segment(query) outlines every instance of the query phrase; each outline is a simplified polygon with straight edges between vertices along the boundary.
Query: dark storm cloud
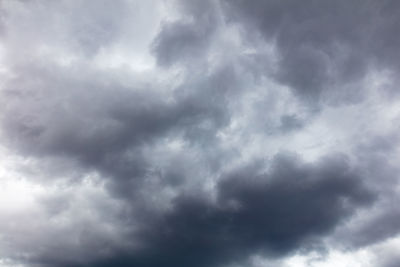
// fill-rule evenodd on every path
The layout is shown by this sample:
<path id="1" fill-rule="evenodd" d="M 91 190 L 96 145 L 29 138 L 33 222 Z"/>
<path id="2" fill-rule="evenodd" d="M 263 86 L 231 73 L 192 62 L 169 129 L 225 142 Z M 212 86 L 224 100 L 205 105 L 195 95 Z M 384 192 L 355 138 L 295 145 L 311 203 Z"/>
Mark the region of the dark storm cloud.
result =
<path id="1" fill-rule="evenodd" d="M 57 267 L 168 266 L 218 267 L 233 264 L 247 264 L 252 256 L 284 259 L 296 253 L 304 254 L 325 249 L 325 237 L 352 250 L 382 241 L 399 233 L 398 213 L 390 206 L 397 201 L 396 134 L 388 135 L 398 129 L 388 125 L 397 109 L 385 102 L 367 109 L 358 102 L 375 88 L 364 88 L 363 80 L 371 70 L 382 69 L 396 72 L 400 69 L 397 47 L 400 39 L 396 33 L 400 9 L 395 1 L 279 1 L 275 0 L 171 1 L 168 10 L 150 23 L 160 24 L 153 37 L 140 28 L 140 10 L 149 11 L 136 1 L 15 1 L 9 0 L 4 11 L 0 7 L 0 65 L 0 106 L 1 146 L 37 172 L 19 169 L 17 174 L 48 191 L 43 198 L 32 198 L 38 206 L 15 220 L 16 228 L 0 223 L 0 230 L 5 229 L 5 243 L 0 237 L 0 264 L 3 257 L 30 266 Z M 154 64 L 140 64 L 140 56 L 130 54 L 125 50 L 135 50 L 136 41 L 147 48 L 137 52 L 154 56 Z M 367 208 L 372 214 L 353 228 L 344 226 Z M 378 93 L 369 99 L 368 105 L 380 101 Z M 381 117 L 383 129 L 371 130 Z M 33 223 L 26 226 L 26 217 L 32 217 Z M 278 152 L 289 150 L 298 154 Z"/>
<path id="2" fill-rule="evenodd" d="M 191 75 L 173 93 L 173 99 L 168 100 L 158 87 L 139 83 L 127 87 L 116 81 L 112 74 L 104 74 L 102 79 L 93 78 L 99 73 L 89 70 L 79 74 L 75 70 L 56 67 L 49 69 L 38 66 L 20 69 L 22 74 L 9 82 L 2 94 L 4 100 L 2 128 L 4 137 L 9 141 L 9 145 L 26 155 L 47 159 L 60 158 L 73 162 L 87 170 L 95 170 L 105 177 L 110 177 L 110 189 L 114 192 L 125 192 L 128 196 L 141 187 L 137 183 L 144 179 L 155 163 L 151 155 L 145 154 L 145 150 L 151 150 L 153 145 L 170 137 L 180 137 L 193 146 L 201 145 L 205 151 L 215 140 L 216 131 L 228 123 L 230 119 L 226 94 L 235 95 L 235 72 L 230 67 L 225 67 L 210 74 L 202 73 L 207 79 L 197 79 Z M 218 159 L 213 164 L 218 166 Z"/>
<path id="3" fill-rule="evenodd" d="M 396 1 L 284 1 L 267 0 L 250 1 L 236 0 L 232 1 L 223 1 L 228 12 L 226 16 L 228 21 L 237 22 L 249 36 L 259 34 L 268 42 L 273 42 L 276 46 L 279 59 L 276 74 L 266 73 L 266 75 L 272 75 L 279 81 L 290 86 L 299 97 L 315 101 L 325 93 L 331 98 L 328 102 L 334 101 L 335 97 L 344 102 L 357 100 L 363 94 L 362 89 L 356 83 L 366 75 L 369 67 L 378 65 L 378 68 L 399 68 L 397 50 L 399 39 L 396 27 L 400 22 L 398 14 L 400 10 Z"/>
<path id="4" fill-rule="evenodd" d="M 152 220 L 144 222 L 142 228 L 132 238 L 139 238 L 141 246 L 138 250 L 115 255 L 108 261 L 89 263 L 90 266 L 192 266 L 200 267 L 207 266 L 220 266 L 235 262 L 243 262 L 256 253 L 274 257 L 284 255 L 291 251 L 301 248 L 305 250 L 317 245 L 318 241 L 337 226 L 357 208 L 370 204 L 375 195 L 365 188 L 356 170 L 352 170 L 343 155 L 335 155 L 327 157 L 314 164 L 306 164 L 293 155 L 282 154 L 276 156 L 268 173 L 262 172 L 260 164 L 253 164 L 223 175 L 217 186 L 217 197 L 216 201 L 199 196 L 184 194 L 174 199 L 172 209 Z"/>
<path id="5" fill-rule="evenodd" d="M 396 236 L 400 233 L 400 211 L 393 208 L 394 203 L 400 202 L 397 189 L 398 181 L 399 166 L 391 161 L 392 158 L 396 157 L 399 137 L 397 126 L 388 135 L 371 137 L 358 146 L 356 155 L 360 158 L 360 164 L 359 168 L 362 169 L 365 176 L 365 182 L 369 183 L 377 191 L 378 199 L 371 208 L 371 212 L 362 220 L 354 224 L 348 229 L 343 229 L 337 238 L 338 242 L 342 243 L 351 248 L 356 248 L 363 247 L 375 244 Z"/>

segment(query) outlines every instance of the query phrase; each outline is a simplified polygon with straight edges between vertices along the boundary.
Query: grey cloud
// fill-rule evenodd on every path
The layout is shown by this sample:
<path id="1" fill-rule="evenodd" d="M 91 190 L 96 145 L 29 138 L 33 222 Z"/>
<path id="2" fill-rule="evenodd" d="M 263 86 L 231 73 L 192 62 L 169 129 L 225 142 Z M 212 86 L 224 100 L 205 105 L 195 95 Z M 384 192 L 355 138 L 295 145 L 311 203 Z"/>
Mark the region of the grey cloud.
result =
<path id="1" fill-rule="evenodd" d="M 372 262 L 373 266 L 384 267 L 397 267 L 400 259 L 398 255 L 398 243 L 396 242 L 389 242 L 391 241 L 382 244 L 373 248 L 373 255 Z"/>
<path id="2" fill-rule="evenodd" d="M 44 46 L 55 48 L 62 52 L 84 59 L 89 59 L 95 57 L 104 48 L 110 47 L 127 35 L 134 35 L 137 30 L 134 25 L 130 25 L 131 15 L 138 16 L 137 11 L 133 7 L 136 3 L 132 1 L 119 0 L 112 3 L 108 1 L 60 1 L 56 2 L 46 1 L 4 1 L 4 8 L 2 9 L 7 25 L 4 30 L 6 32 L 5 41 L 17 51 L 9 51 L 13 64 L 24 61 L 28 58 L 37 57 L 36 53 L 43 51 Z M 15 34 L 20 31 L 25 31 L 24 35 Z M 27 49 L 29 46 L 29 52 L 21 49 Z M 24 42 L 25 48 L 20 42 Z"/>
<path id="3" fill-rule="evenodd" d="M 393 236 L 399 232 L 398 214 L 391 206 L 398 198 L 394 188 L 397 183 L 396 150 L 397 134 L 386 134 L 398 130 L 388 123 L 397 111 L 392 102 L 374 98 L 375 88 L 364 88 L 363 80 L 371 70 L 388 69 L 396 73 L 399 69 L 396 51 L 397 3 L 388 1 L 219 1 L 170 1 L 175 17 L 161 18 L 154 19 L 153 23 L 162 22 L 152 40 L 137 40 L 141 44 L 135 47 L 135 15 L 141 6 L 135 1 L 77 1 L 42 1 L 7 2 L 8 6 L 0 14 L 5 34 L 1 35 L 0 73 L 4 79 L 0 85 L 0 158 L 6 152 L 5 161 L 13 161 L 16 153 L 22 167 L 16 173 L 30 183 L 40 185 L 46 193 L 44 197 L 32 197 L 37 208 L 22 214 L 0 216 L 18 221 L 13 230 L 7 223 L 0 223 L 0 230 L 5 229 L 7 242 L 0 238 L 0 255 L 29 267 L 190 266 L 196 267 L 246 264 L 255 255 L 282 262 L 291 255 L 326 249 L 324 241 L 351 249 L 365 247 Z M 145 45 L 157 64 L 135 69 L 129 63 L 138 59 L 125 51 L 132 46 L 132 50 Z M 361 212 L 371 212 L 371 216 L 363 219 L 352 229 L 346 226 Z M 383 101 L 365 110 L 358 101 L 370 93 L 367 104 Z M 348 114 L 351 119 L 335 124 Z"/>
<path id="4" fill-rule="evenodd" d="M 385 262 L 381 265 L 379 266 L 382 267 L 394 267 L 398 266 L 400 260 L 398 256 L 393 256 L 389 259 L 386 259 Z"/>
<path id="5" fill-rule="evenodd" d="M 318 243 L 319 239 L 331 231 L 357 208 L 370 204 L 375 195 L 364 187 L 356 171 L 352 171 L 343 156 L 331 156 L 311 165 L 303 163 L 293 156 L 279 155 L 273 160 L 271 172 L 263 173 L 259 168 L 260 164 L 252 165 L 225 175 L 217 185 L 218 195 L 215 204 L 212 200 L 185 194 L 177 197 L 173 202 L 173 208 L 165 213 L 158 219 L 144 223 L 142 229 L 138 234 L 143 247 L 137 251 L 128 252 L 115 255 L 108 261 L 93 263 L 89 266 L 180 266 L 184 265 L 197 266 L 219 266 L 233 262 L 240 262 L 255 253 L 266 254 L 273 257 L 285 255 L 291 251 Z"/>
<path id="6" fill-rule="evenodd" d="M 234 77 L 235 73 L 229 68 L 224 68 L 211 74 L 204 80 L 186 81 L 175 90 L 173 100 L 167 100 L 165 94 L 156 94 L 160 89 L 152 85 L 136 84 L 127 87 L 115 81 L 112 75 L 105 75 L 99 80 L 93 78 L 98 72 L 90 70 L 83 74 L 67 68 L 42 69 L 38 66 L 20 69 L 21 75 L 7 83 L 7 89 L 2 92 L 4 98 L 2 127 L 4 136 L 8 141 L 10 146 L 24 154 L 45 159 L 60 158 L 74 162 L 85 171 L 98 171 L 105 177 L 111 178 L 109 188 L 114 193 L 129 196 L 140 188 L 139 184 L 154 167 L 152 156 L 144 153 L 156 143 L 171 136 L 180 137 L 186 142 L 194 146 L 200 145 L 204 147 L 209 146 L 215 141 L 217 130 L 229 123 L 230 118 L 229 111 L 226 107 L 228 102 L 226 95 L 234 93 L 235 86 L 228 76 Z M 34 75 L 36 82 L 32 83 Z"/>
<path id="7" fill-rule="evenodd" d="M 389 202 L 390 203 L 381 204 L 379 207 L 383 209 L 383 210 L 376 213 L 373 218 L 363 225 L 359 226 L 352 234 L 351 242 L 354 247 L 360 247 L 365 246 L 379 242 L 387 239 L 397 235 L 400 231 L 400 213 L 396 210 L 392 210 L 393 203 L 397 203 L 397 199 Z"/>
<path id="8" fill-rule="evenodd" d="M 382 242 L 400 234 L 400 225 L 399 223 L 400 215 L 398 210 L 393 208 L 399 200 L 397 191 L 399 167 L 390 160 L 395 157 L 398 140 L 398 135 L 396 129 L 394 132 L 383 136 L 370 137 L 361 144 L 357 145 L 357 155 L 360 161 L 359 166 L 363 173 L 366 182 L 377 191 L 378 199 L 366 214 L 348 227 L 341 230 L 336 238 L 337 242 L 342 243 L 346 248 L 353 249 L 369 246 Z"/>
<path id="9" fill-rule="evenodd" d="M 154 47 L 155 54 L 160 65 L 168 66 L 180 59 L 191 58 L 196 58 L 204 54 L 204 48 L 209 44 L 209 38 L 207 29 L 202 29 L 195 23 L 174 22 L 164 25 L 161 32 L 158 36 L 155 42 Z"/>
<path id="10" fill-rule="evenodd" d="M 227 12 L 227 19 L 236 22 L 252 34 L 249 29 L 256 27 L 267 42 L 274 42 L 280 57 L 277 72 L 273 76 L 282 83 L 290 86 L 299 97 L 313 101 L 323 98 L 325 93 L 330 93 L 330 97 L 344 95 L 341 101 L 349 101 L 359 100 L 363 93 L 360 87 L 353 85 L 366 75 L 370 66 L 378 64 L 382 67 L 399 69 L 393 59 L 397 58 L 397 54 L 394 50 L 398 41 L 394 26 L 399 21 L 395 15 L 398 10 L 394 1 L 308 1 L 304 2 L 290 1 L 239 1 L 224 1 Z M 353 84 L 352 89 L 348 90 L 348 84 Z"/>
<path id="11" fill-rule="evenodd" d="M 4 11 L 0 9 L 0 36 L 4 34 L 4 24 L 3 26 L 4 22 Z"/>
<path id="12" fill-rule="evenodd" d="M 294 115 L 285 115 L 281 117 L 281 124 L 280 128 L 282 131 L 283 132 L 288 132 L 302 127 L 304 123 L 303 121 L 302 121 Z"/>
<path id="13" fill-rule="evenodd" d="M 175 1 L 175 4 L 184 12 L 185 17 L 177 21 L 169 22 L 163 24 L 160 31 L 153 44 L 153 51 L 159 64 L 163 66 L 169 66 L 177 62 L 182 61 L 189 62 L 196 61 L 206 56 L 207 49 L 212 42 L 212 36 L 218 26 L 218 20 L 216 16 L 215 5 L 212 4 L 212 1 L 201 1 L 201 4 L 196 1 Z"/>
<path id="14" fill-rule="evenodd" d="M 108 1 L 74 1 L 69 11 L 75 22 L 70 29 L 70 35 L 74 37 L 77 43 L 87 55 L 91 55 L 96 54 L 100 48 L 111 44 L 121 33 L 121 25 L 129 14 L 127 11 L 129 10 L 129 4 L 125 1 L 113 1 L 112 3 Z"/>

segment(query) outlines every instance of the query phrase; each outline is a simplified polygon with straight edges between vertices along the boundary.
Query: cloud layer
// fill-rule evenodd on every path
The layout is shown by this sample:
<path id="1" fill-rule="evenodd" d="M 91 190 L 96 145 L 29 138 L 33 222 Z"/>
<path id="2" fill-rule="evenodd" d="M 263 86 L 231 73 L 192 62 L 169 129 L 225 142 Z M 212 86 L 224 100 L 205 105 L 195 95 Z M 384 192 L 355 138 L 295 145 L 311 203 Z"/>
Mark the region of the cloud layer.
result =
<path id="1" fill-rule="evenodd" d="M 0 257 L 0 266 L 46 267 L 173 266 L 213 267 L 254 266 L 395 266 L 400 231 L 398 201 L 400 99 L 397 90 L 400 8 L 396 1 L 344 1 L 206 0 L 137 1 L 133 0 L 103 1 L 25 1 L 3 0 L 0 4 Z"/>

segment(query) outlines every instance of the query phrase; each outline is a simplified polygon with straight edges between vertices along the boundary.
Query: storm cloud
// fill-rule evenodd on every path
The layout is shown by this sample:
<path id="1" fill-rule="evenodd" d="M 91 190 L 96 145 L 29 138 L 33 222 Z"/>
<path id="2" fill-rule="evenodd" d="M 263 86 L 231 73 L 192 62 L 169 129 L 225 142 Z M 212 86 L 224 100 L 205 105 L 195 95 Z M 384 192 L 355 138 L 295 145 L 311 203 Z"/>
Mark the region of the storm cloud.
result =
<path id="1" fill-rule="evenodd" d="M 2 0 L 0 7 L 0 267 L 44 267 L 177 266 L 210 267 L 252 266 L 395 266 L 400 231 L 398 199 L 400 97 L 398 93 L 400 5 L 395 1 L 357 1 L 194 0 L 144 1 L 129 0 L 105 1 L 30 1 Z"/>

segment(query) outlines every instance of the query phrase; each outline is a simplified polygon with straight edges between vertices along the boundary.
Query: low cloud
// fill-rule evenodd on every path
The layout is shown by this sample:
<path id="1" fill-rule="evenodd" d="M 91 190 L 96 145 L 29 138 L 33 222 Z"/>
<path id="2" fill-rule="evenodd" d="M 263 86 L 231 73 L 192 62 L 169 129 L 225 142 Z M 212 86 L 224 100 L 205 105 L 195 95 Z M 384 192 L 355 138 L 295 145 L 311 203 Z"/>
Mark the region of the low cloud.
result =
<path id="1" fill-rule="evenodd" d="M 20 1 L 4 0 L 0 7 L 0 175 L 0 233 L 0 266 L 94 266 L 98 267 L 121 266 L 262 266 L 272 262 L 288 267 L 293 258 L 311 258 L 304 261 L 309 267 L 316 262 L 332 265 L 334 253 L 356 260 L 361 249 L 371 258 L 382 255 L 376 266 L 394 266 L 393 246 L 383 246 L 400 234 L 399 213 L 395 208 L 398 201 L 398 123 L 400 118 L 399 101 L 396 85 L 399 68 L 397 27 L 400 9 L 394 1 L 235 1 L 118 1 Z"/>

